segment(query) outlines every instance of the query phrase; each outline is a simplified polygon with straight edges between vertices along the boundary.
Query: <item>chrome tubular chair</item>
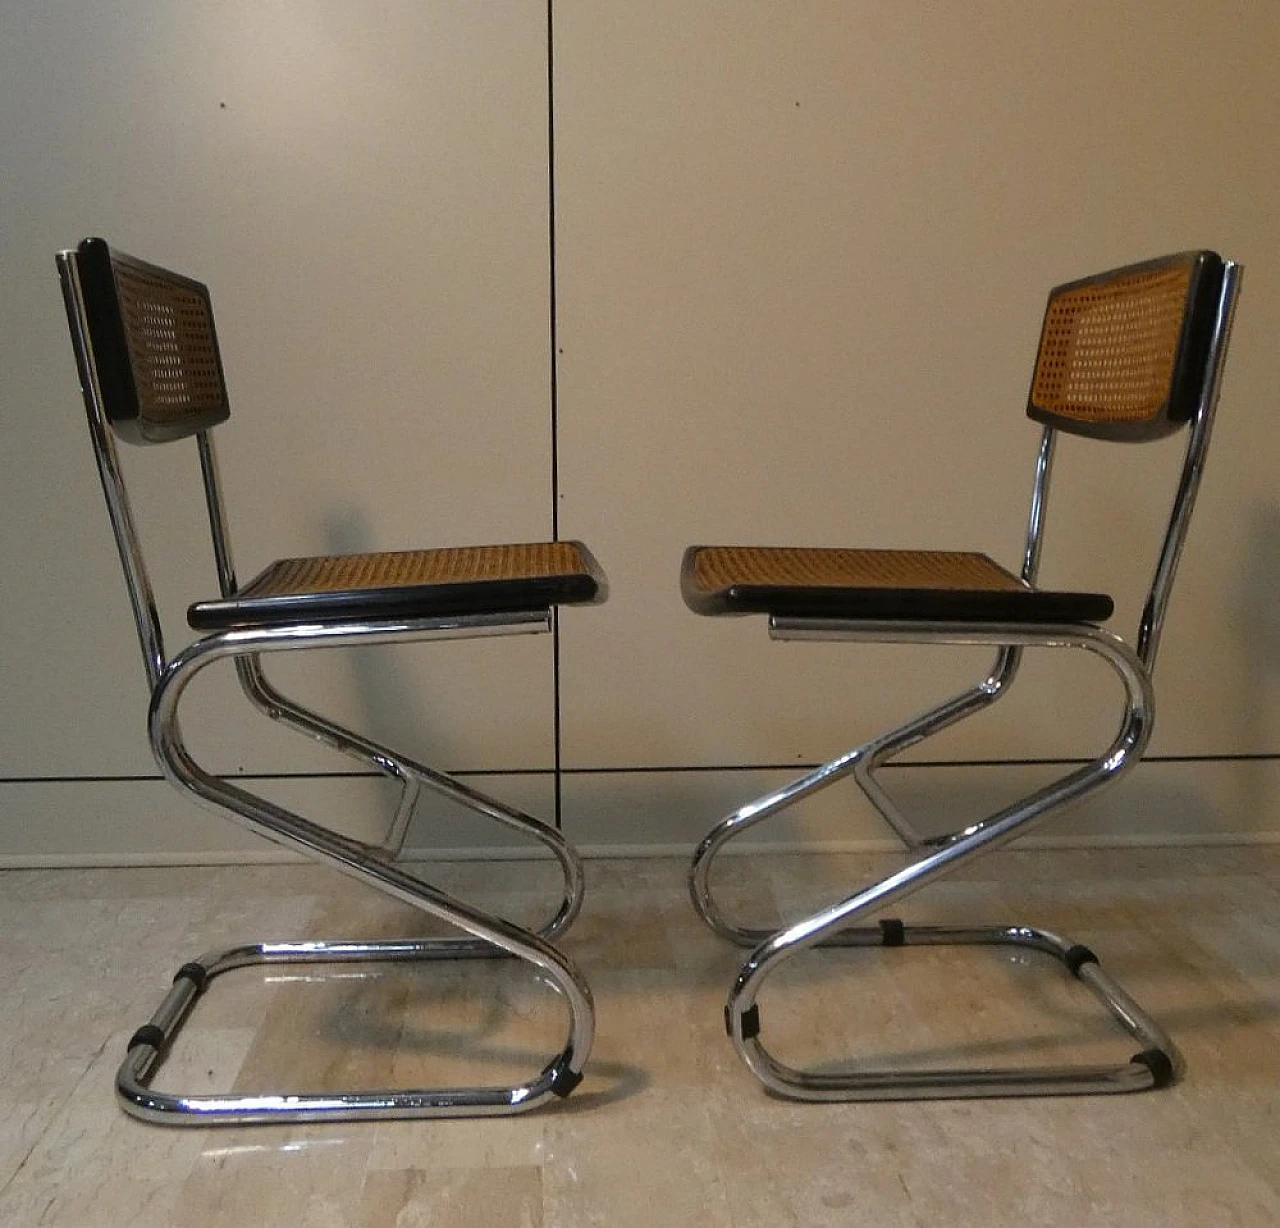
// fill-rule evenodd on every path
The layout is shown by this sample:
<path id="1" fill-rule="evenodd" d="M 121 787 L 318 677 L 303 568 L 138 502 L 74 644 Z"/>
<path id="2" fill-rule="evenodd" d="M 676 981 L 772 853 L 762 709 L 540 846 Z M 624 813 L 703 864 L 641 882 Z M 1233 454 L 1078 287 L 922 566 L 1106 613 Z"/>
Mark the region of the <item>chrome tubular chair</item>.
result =
<path id="1" fill-rule="evenodd" d="M 684 556 L 681 587 L 687 604 L 700 615 L 766 614 L 772 639 L 993 646 L 998 650 L 989 675 L 972 688 L 733 812 L 708 834 L 694 856 L 689 883 L 695 909 L 717 933 L 753 949 L 731 988 L 725 1012 L 727 1030 L 740 1057 L 770 1091 L 785 1097 L 815 1101 L 1119 1092 L 1162 1086 L 1178 1076 L 1182 1062 L 1167 1035 L 1101 967 L 1093 952 L 1044 930 L 1023 925 L 964 927 L 916 926 L 892 918 L 867 926 L 866 918 L 983 852 L 997 849 L 1075 801 L 1118 779 L 1138 762 L 1149 740 L 1154 713 L 1152 673 L 1170 591 L 1201 476 L 1241 274 L 1240 267 L 1209 252 L 1190 252 L 1131 266 L 1058 287 L 1049 297 L 1027 411 L 1042 426 L 1021 575 L 1013 575 L 980 553 L 692 546 Z M 793 956 L 820 945 L 897 947 L 915 945 L 1006 944 L 1049 952 L 1094 993 L 1141 1049 L 1121 1066 L 825 1072 L 795 1070 L 765 1048 L 758 996 L 767 977 Z M 1008 691 L 1026 647 L 1080 648 L 1106 661 L 1120 678 L 1125 697 L 1119 733 L 1098 758 L 963 829 L 936 838 L 919 835 L 873 774 L 901 752 L 991 705 Z M 1103 594 L 1049 591 L 1036 586 L 1056 432 L 1066 431 L 1103 440 L 1144 441 L 1185 429 L 1189 435 L 1179 485 L 1133 646 L 1100 625 L 1113 613 L 1113 601 Z M 776 932 L 739 924 L 725 915 L 710 889 L 713 860 L 731 839 L 847 776 L 859 787 L 910 851 L 910 865 Z"/>
<path id="2" fill-rule="evenodd" d="M 282 695 L 265 677 L 260 658 L 269 653 L 548 631 L 556 605 L 604 600 L 604 578 L 584 545 L 564 542 L 293 559 L 275 562 L 244 586 L 235 578 L 210 430 L 230 415 L 208 292 L 202 284 L 112 250 L 100 239 L 90 239 L 56 257 L 98 467 L 136 621 L 150 692 L 148 731 L 154 754 L 168 780 L 260 835 L 329 865 L 458 928 L 467 936 L 380 941 L 263 942 L 207 954 L 183 966 L 156 1012 L 132 1037 L 116 1083 L 125 1111 L 148 1121 L 194 1125 L 504 1114 L 524 1111 L 570 1093 L 579 1080 L 593 1040 L 594 1014 L 589 987 L 571 961 L 552 945 L 580 911 L 584 881 L 580 858 L 557 829 L 325 718 Z M 175 1095 L 155 1091 L 148 1083 L 195 1002 L 217 975 L 250 965 L 425 961 L 496 956 L 523 959 L 554 987 L 568 1008 L 568 1037 L 563 1050 L 520 1086 L 377 1089 L 329 1094 Z M 365 842 L 335 832 L 206 770 L 191 757 L 180 732 L 177 709 L 186 687 L 204 667 L 230 659 L 248 700 L 264 715 L 400 782 L 399 798 L 380 842 Z M 426 789 L 532 838 L 555 856 L 563 876 L 563 898 L 536 934 L 449 896 L 396 862 L 421 793 Z M 221 596 L 191 605 L 187 621 L 204 635 L 169 657 L 112 434 L 134 443 L 155 444 L 196 436 Z"/>

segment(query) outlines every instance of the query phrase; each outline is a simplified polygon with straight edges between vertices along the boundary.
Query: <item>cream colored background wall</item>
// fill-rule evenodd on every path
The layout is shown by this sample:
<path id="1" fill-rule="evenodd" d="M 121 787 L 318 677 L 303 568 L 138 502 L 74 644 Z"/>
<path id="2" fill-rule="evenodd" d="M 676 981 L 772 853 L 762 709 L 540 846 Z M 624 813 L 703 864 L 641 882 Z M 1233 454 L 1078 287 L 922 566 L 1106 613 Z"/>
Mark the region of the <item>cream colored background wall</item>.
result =
<path id="1" fill-rule="evenodd" d="M 700 621 L 682 609 L 675 580 L 681 549 L 694 540 L 969 547 L 1016 559 L 1037 432 L 1020 417 L 1046 288 L 1098 268 L 1186 247 L 1214 246 L 1248 269 L 1211 465 L 1166 632 L 1152 759 L 1118 789 L 1053 830 L 1095 839 L 1208 839 L 1279 832 L 1280 532 L 1271 339 L 1280 324 L 1276 234 L 1279 10 L 1264 4 L 1229 14 L 1190 4 L 623 3 L 555 0 L 550 75 L 547 6 L 540 3 L 128 3 L 98 12 L 70 3 L 3 0 L 0 63 L 4 293 L 0 309 L 5 633 L 0 648 L 0 857 L 50 859 L 236 856 L 260 846 L 155 782 L 142 735 L 142 675 L 80 414 L 51 254 L 90 232 L 211 283 L 235 410 L 219 441 L 242 575 L 282 554 L 565 535 L 587 539 L 610 573 L 610 604 L 564 615 L 558 663 L 565 828 L 586 845 L 667 847 L 691 842 L 727 807 L 969 681 L 986 659 L 934 652 L 770 643 L 759 620 Z M 549 636 L 343 656 L 280 676 L 302 693 L 546 815 L 553 805 L 555 662 Z M 1132 626 L 1179 446 L 1113 450 L 1068 440 L 1060 452 L 1045 579 L 1110 587 Z M 1047 770 L 1028 761 L 1090 754 L 1115 721 L 1109 678 L 1033 661 L 1005 709 L 927 749 L 935 765 L 898 772 L 900 788 L 963 806 Z M 376 788 L 309 746 L 255 725 L 226 685 L 210 685 L 186 721 L 195 748 L 226 770 L 290 775 L 269 785 L 364 824 Z M 185 602 L 211 587 L 191 449 L 127 454 L 175 638 Z M 867 840 L 883 833 L 846 795 L 827 795 L 778 836 Z M 415 842 L 471 846 L 482 837 L 450 816 L 424 815 Z"/>

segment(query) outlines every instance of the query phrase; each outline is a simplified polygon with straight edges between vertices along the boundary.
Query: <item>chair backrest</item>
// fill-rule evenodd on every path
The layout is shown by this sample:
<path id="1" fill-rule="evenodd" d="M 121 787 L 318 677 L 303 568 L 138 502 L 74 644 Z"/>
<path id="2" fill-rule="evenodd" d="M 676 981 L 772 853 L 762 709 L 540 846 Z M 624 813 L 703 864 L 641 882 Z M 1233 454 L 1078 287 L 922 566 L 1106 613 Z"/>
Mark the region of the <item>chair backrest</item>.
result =
<path id="1" fill-rule="evenodd" d="M 1191 420 L 1204 399 L 1211 344 L 1226 264 L 1214 251 L 1187 252 L 1122 268 L 1055 287 L 1049 295 L 1027 410 L 1029 417 L 1060 430 L 1107 439 L 1142 441 L 1170 434 Z"/>
<path id="2" fill-rule="evenodd" d="M 228 597 L 236 587 L 210 429 L 229 417 L 229 407 L 208 291 L 201 283 L 111 249 L 103 239 L 91 238 L 58 255 L 57 262 L 96 461 L 130 597 L 148 679 L 154 688 L 167 664 L 162 629 L 114 438 L 140 444 L 160 443 L 196 436 L 216 566 L 223 595 Z"/>
<path id="3" fill-rule="evenodd" d="M 111 249 L 103 239 L 89 238 L 77 246 L 76 261 L 92 353 L 105 414 L 119 436 L 133 444 L 165 443 L 203 431 L 229 418 L 229 406 L 208 291 L 203 284 Z"/>
<path id="4" fill-rule="evenodd" d="M 1188 425 L 1189 431 L 1181 475 L 1138 630 L 1137 649 L 1148 669 L 1153 668 L 1169 597 L 1202 474 L 1242 272 L 1240 266 L 1209 251 L 1192 251 L 1128 266 L 1058 286 L 1049 295 L 1027 410 L 1028 416 L 1044 425 L 1034 484 L 1022 578 L 1034 584 L 1040 557 L 1055 436 L 1058 430 L 1101 439 L 1135 442 L 1162 438 Z"/>

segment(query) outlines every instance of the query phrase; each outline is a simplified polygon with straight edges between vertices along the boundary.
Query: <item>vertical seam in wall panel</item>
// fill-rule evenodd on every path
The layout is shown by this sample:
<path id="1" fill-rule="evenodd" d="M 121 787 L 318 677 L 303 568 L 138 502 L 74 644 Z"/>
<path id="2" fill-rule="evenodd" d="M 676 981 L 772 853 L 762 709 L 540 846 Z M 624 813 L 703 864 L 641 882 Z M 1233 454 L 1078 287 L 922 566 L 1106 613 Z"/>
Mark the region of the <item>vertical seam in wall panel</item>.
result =
<path id="1" fill-rule="evenodd" d="M 557 319 L 556 242 L 553 2 L 547 0 L 546 40 L 548 109 L 547 126 L 548 152 L 548 213 L 550 397 L 551 469 L 551 519 L 553 540 L 559 540 L 558 397 L 558 342 Z M 559 612 L 557 608 L 552 624 L 554 826 L 562 829 L 561 646 Z"/>

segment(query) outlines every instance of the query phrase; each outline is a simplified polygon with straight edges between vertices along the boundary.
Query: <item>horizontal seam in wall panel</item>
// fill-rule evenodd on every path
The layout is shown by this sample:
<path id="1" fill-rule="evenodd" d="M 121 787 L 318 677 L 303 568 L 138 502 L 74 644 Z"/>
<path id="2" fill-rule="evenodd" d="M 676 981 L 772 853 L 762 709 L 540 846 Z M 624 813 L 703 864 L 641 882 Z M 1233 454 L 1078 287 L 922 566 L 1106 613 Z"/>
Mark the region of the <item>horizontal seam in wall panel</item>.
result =
<path id="1" fill-rule="evenodd" d="M 734 772 L 747 771 L 809 771 L 822 765 L 817 762 L 792 761 L 783 763 L 749 763 L 710 765 L 642 765 L 623 767 L 579 767 L 562 769 L 565 775 Z M 1094 761 L 1090 757 L 1059 758 L 923 760 L 884 764 L 876 770 L 919 768 L 1058 766 L 1084 765 Z M 1137 766 L 1164 763 L 1266 762 L 1280 760 L 1280 753 L 1145 756 Z"/>
<path id="2" fill-rule="evenodd" d="M 565 776 L 783 771 L 810 771 L 821 764 L 795 761 L 783 763 L 747 763 L 712 765 L 647 765 L 563 768 L 561 773 Z M 926 760 L 884 764 L 881 769 L 1067 766 L 1091 763 L 1089 758 L 1027 758 L 1017 759 Z M 76 775 L 0 777 L 0 784 L 116 783 L 163 781 L 159 774 L 125 775 Z M 1191 763 L 1280 762 L 1280 753 L 1146 756 L 1140 765 Z M 370 771 L 343 772 L 249 773 L 228 773 L 226 779 L 253 781 L 350 779 L 380 779 L 383 774 Z M 460 778 L 537 776 L 554 776 L 553 768 L 516 768 L 512 769 L 467 769 L 445 772 L 450 776 Z"/>
<path id="3" fill-rule="evenodd" d="M 17 784 L 105 783 L 163 782 L 165 778 L 157 774 L 140 775 L 87 775 L 0 777 L 0 785 Z M 251 781 L 319 780 L 346 779 L 383 779 L 385 774 L 372 771 L 351 771 L 345 772 L 249 773 L 230 773 L 223 775 L 221 779 Z M 551 768 L 522 768 L 518 769 L 469 769 L 444 772 L 454 778 L 549 776 L 555 774 Z"/>

